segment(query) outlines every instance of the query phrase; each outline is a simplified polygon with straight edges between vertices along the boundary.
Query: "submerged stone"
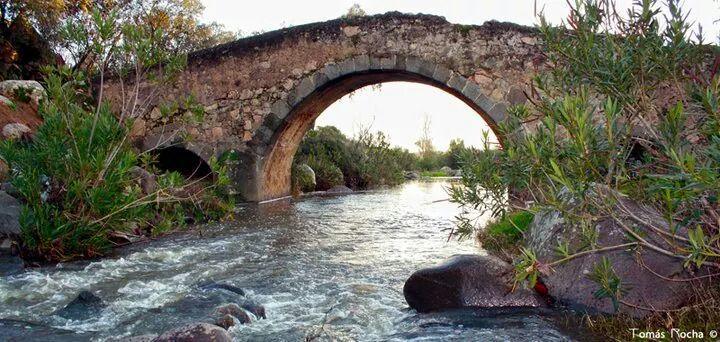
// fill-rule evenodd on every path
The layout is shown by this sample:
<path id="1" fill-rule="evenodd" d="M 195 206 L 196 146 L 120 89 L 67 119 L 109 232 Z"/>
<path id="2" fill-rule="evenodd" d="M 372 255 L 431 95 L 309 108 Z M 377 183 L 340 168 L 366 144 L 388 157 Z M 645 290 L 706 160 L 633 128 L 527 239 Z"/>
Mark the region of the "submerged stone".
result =
<path id="1" fill-rule="evenodd" d="M 220 283 L 213 282 L 201 285 L 200 284 L 200 288 L 204 290 L 210 290 L 219 289 L 224 290 L 243 296 L 245 296 L 245 292 L 239 287 L 230 284 L 224 283 Z"/>
<path id="2" fill-rule="evenodd" d="M 79 293 L 77 297 L 63 308 L 57 311 L 55 314 L 61 317 L 72 320 L 82 320 L 99 314 L 106 305 L 104 303 L 101 298 L 86 290 L 84 290 Z"/>

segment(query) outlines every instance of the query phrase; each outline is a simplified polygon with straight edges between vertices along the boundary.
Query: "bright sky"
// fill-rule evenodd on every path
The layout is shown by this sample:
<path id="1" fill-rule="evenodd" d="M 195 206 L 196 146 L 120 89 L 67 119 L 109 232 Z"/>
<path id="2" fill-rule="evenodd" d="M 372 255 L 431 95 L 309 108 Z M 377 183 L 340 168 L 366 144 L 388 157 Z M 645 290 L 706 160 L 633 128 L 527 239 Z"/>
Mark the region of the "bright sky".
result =
<path id="1" fill-rule="evenodd" d="M 468 145 L 481 146 L 482 130 L 488 130 L 487 126 L 475 112 L 455 97 L 430 86 L 401 82 L 386 83 L 378 90 L 367 87 L 355 92 L 352 97 L 346 96 L 329 107 L 317 120 L 317 125 L 334 125 L 351 137 L 359 128 L 372 124 L 372 129 L 382 131 L 389 135 L 392 143 L 416 151 L 414 143 L 420 136 L 424 117 L 428 115 L 432 124 L 431 134 L 437 149 L 446 149 L 451 138 L 463 138 Z M 289 26 L 334 19 L 340 17 L 356 2 L 368 15 L 394 11 L 433 14 L 443 16 L 450 22 L 464 24 L 481 24 L 489 20 L 507 21 L 532 26 L 536 21 L 533 0 L 308 0 L 304 1 L 276 0 L 242 1 L 232 0 L 204 0 L 205 10 L 204 19 L 208 22 L 214 21 L 224 25 L 229 30 L 242 32 L 247 35 L 257 31 L 269 31 Z M 690 19 L 702 25 L 707 40 L 717 42 L 720 31 L 720 14 L 720 2 L 711 0 L 683 0 L 684 8 L 690 9 Z M 547 18 L 556 23 L 567 16 L 566 0 L 537 0 L 538 8 L 543 8 Z M 617 0 L 618 7 L 628 7 L 634 0 Z"/>

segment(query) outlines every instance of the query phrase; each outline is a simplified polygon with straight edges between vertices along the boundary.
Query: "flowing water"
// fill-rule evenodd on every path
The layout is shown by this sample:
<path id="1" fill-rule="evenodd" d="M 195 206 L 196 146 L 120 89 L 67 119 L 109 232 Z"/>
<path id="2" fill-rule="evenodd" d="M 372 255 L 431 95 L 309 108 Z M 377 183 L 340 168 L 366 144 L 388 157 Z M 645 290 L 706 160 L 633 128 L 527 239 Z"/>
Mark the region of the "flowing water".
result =
<path id="1" fill-rule="evenodd" d="M 385 341 L 570 340 L 551 314 L 534 311 L 462 311 L 421 315 L 408 308 L 402 294 L 403 283 L 414 270 L 436 264 L 454 254 L 483 252 L 471 241 L 447 241 L 447 234 L 459 209 L 446 201 L 445 182 L 411 182 L 394 189 L 334 197 L 320 197 L 241 208 L 236 222 L 208 225 L 192 233 L 182 234 L 131 247 L 115 257 L 93 262 L 71 263 L 36 269 L 0 279 L 0 319 L 15 329 L 9 336 L 31 338 L 41 336 L 46 340 L 108 340 L 161 332 L 186 323 L 208 320 L 215 307 L 230 302 L 253 301 L 266 306 L 267 318 L 231 328 L 230 332 L 237 341 L 263 341 L 342 340 Z M 84 288 L 100 296 L 106 305 L 99 312 L 72 319 L 63 318 L 54 313 L 73 299 Z M 235 285 L 247 291 L 245 298 L 229 291 L 204 289 L 201 285 L 212 281 Z M 68 335 L 45 327 L 73 331 Z"/>

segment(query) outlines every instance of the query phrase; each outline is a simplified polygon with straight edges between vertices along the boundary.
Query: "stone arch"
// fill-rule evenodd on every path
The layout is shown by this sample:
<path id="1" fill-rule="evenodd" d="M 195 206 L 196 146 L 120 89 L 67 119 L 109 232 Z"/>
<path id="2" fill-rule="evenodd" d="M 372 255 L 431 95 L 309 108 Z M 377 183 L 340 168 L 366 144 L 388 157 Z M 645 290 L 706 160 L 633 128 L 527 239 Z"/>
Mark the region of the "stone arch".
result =
<path id="1" fill-rule="evenodd" d="M 287 98 L 278 100 L 272 104 L 271 109 L 249 144 L 250 151 L 241 156 L 235 177 L 240 194 L 248 201 L 262 201 L 283 197 L 290 194 L 290 171 L 292 160 L 301 140 L 314 121 L 328 106 L 350 92 L 369 85 L 393 81 L 404 81 L 425 84 L 441 89 L 457 97 L 477 112 L 488 124 L 493 131 L 497 132 L 497 124 L 505 119 L 506 105 L 502 103 L 494 103 L 482 91 L 479 85 L 444 65 L 415 56 L 392 55 L 384 56 L 361 55 L 335 63 L 328 64 L 303 79 L 288 93 Z"/>

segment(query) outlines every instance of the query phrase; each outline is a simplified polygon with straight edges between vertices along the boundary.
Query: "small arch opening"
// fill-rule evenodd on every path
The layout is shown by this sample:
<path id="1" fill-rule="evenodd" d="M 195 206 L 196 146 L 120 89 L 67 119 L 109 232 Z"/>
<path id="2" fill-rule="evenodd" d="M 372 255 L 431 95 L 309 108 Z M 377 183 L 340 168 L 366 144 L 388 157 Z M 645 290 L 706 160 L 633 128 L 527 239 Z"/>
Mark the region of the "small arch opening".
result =
<path id="1" fill-rule="evenodd" d="M 171 146 L 169 147 L 160 148 L 155 151 L 155 166 L 163 172 L 177 172 L 187 179 L 212 179 L 213 173 L 208 163 L 195 153 L 185 148 L 177 146 Z"/>

